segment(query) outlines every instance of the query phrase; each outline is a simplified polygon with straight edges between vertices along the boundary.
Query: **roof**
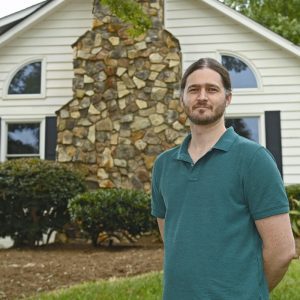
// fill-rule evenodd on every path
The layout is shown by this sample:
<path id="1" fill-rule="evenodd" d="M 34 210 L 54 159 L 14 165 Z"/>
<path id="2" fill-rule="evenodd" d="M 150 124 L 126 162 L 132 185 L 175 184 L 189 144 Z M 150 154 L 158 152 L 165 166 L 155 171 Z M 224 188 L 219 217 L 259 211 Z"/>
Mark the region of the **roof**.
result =
<path id="1" fill-rule="evenodd" d="M 0 47 L 11 39 L 33 25 L 34 23 L 43 18 L 58 7 L 65 2 L 70 0 L 46 0 L 46 1 L 1 19 L 0 20 Z M 225 15 L 250 29 L 273 43 L 274 43 L 299 57 L 300 55 L 300 47 L 294 44 L 290 41 L 284 38 L 231 8 L 217 0 L 199 0 Z"/>
<path id="2" fill-rule="evenodd" d="M 0 18 L 0 36 L 10 29 L 15 26 L 33 13 L 35 12 L 48 2 L 50 1 L 48 0 L 49 1 L 44 1 L 42 2 L 26 8 L 17 12 L 11 14 Z"/>
<path id="3" fill-rule="evenodd" d="M 40 20 L 44 18 L 51 13 L 65 2 L 70 0 L 45 0 L 45 1 L 5 17 L 0 19 L 0 47 L 7 43 L 9 41 L 28 29 Z"/>

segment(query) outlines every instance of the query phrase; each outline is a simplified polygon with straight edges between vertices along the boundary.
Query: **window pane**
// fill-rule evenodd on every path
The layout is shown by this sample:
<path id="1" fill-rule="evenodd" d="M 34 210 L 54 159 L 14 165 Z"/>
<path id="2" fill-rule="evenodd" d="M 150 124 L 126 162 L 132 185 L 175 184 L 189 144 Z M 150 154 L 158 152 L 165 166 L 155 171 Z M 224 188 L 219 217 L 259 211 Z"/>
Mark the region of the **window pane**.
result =
<path id="1" fill-rule="evenodd" d="M 232 126 L 236 132 L 240 135 L 256 142 L 259 143 L 259 135 L 258 122 L 259 118 L 257 117 L 247 117 L 243 118 L 226 118 L 225 121 L 225 126 L 228 127 Z"/>
<path id="2" fill-rule="evenodd" d="M 27 65 L 17 72 L 16 74 L 10 83 L 8 91 L 8 94 L 40 94 L 41 92 L 41 62 L 36 62 Z"/>
<path id="3" fill-rule="evenodd" d="M 242 61 L 237 58 L 230 56 L 223 55 L 222 58 L 222 63 L 225 68 L 229 71 L 232 87 L 233 88 L 257 88 L 257 84 L 256 79 L 253 73 L 249 67 Z"/>
<path id="4" fill-rule="evenodd" d="M 40 123 L 27 123 L 25 124 L 8 124 L 8 138 L 7 153 L 8 155 L 13 154 L 39 154 L 39 141 Z"/>

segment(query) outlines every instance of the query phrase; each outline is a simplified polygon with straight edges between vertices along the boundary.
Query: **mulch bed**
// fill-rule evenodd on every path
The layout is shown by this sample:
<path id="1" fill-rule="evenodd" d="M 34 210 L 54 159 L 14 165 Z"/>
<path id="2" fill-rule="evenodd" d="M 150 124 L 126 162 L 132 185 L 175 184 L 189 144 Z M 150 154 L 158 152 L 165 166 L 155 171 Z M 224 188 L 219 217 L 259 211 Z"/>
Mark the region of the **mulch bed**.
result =
<path id="1" fill-rule="evenodd" d="M 123 277 L 136 275 L 152 271 L 162 271 L 163 251 L 162 243 L 139 243 L 135 245 L 117 245 L 110 248 L 106 247 L 93 248 L 90 244 L 77 243 L 61 244 L 53 244 L 32 249 L 0 249 L 0 299 L 21 299 L 41 292 L 64 288 L 69 286 L 87 281 L 92 281 L 114 277 Z"/>
<path id="2" fill-rule="evenodd" d="M 64 288 L 69 286 L 87 281 L 92 281 L 114 277 L 123 277 L 136 275 L 152 271 L 158 271 L 162 270 L 163 256 L 163 248 L 161 243 L 149 241 L 145 242 L 140 242 L 135 245 L 116 245 L 111 248 L 105 247 L 94 248 L 90 245 L 81 243 L 55 244 L 39 247 L 35 249 L 0 249 L 0 299 L 21 299 L 41 292 Z M 298 255 L 300 255 L 300 239 L 296 239 Z"/>

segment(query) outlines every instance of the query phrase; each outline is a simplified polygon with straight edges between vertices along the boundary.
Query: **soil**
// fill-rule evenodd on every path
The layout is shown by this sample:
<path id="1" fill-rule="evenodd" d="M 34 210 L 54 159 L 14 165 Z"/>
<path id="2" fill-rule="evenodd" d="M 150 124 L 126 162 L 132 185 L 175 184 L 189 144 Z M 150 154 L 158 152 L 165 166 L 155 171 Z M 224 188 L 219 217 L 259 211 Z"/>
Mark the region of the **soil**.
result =
<path id="1" fill-rule="evenodd" d="M 88 281 L 92 281 L 114 277 L 123 277 L 136 275 L 152 271 L 158 271 L 162 270 L 163 255 L 163 249 L 162 244 L 152 239 L 141 240 L 134 245 L 116 245 L 112 247 L 105 247 L 93 248 L 90 244 L 82 243 L 53 244 L 32 249 L 0 249 L 0 299 L 20 299 L 43 292 L 68 287 L 72 285 Z M 300 254 L 300 239 L 296 239 L 298 256 Z"/>
<path id="2" fill-rule="evenodd" d="M 49 291 L 66 287 L 88 281 L 92 281 L 114 277 L 126 277 L 153 271 L 162 271 L 163 251 L 162 244 L 156 241 L 152 243 L 140 241 L 133 245 L 120 244 L 110 247 L 104 246 L 96 248 L 89 244 L 83 243 L 53 244 L 32 249 L 0 249 L 0 299 L 22 299 L 29 296 L 36 295 L 41 292 Z"/>

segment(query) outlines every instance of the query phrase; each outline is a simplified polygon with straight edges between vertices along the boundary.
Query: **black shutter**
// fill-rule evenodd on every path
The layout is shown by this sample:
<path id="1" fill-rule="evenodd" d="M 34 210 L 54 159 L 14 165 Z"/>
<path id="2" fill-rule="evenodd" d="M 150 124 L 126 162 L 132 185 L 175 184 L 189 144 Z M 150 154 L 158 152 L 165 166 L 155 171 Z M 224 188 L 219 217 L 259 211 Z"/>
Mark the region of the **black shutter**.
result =
<path id="1" fill-rule="evenodd" d="M 57 136 L 57 132 L 56 117 L 46 117 L 46 122 L 45 141 L 45 159 L 48 160 L 55 160 L 56 158 L 56 152 Z"/>
<path id="2" fill-rule="evenodd" d="M 282 149 L 281 128 L 281 124 L 280 111 L 266 111 L 265 114 L 265 118 L 266 140 L 266 147 L 273 155 L 276 161 L 279 170 L 281 174 L 282 175 L 283 175 L 282 166 Z"/>

